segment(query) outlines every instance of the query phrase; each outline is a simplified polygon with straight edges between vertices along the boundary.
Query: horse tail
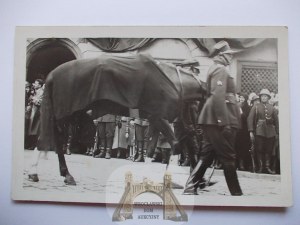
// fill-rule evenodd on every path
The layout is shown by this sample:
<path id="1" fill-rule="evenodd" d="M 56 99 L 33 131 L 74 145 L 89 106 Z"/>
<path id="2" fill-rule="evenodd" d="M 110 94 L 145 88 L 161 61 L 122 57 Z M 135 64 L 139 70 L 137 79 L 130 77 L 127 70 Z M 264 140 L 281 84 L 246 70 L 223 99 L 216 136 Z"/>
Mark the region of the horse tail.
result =
<path id="1" fill-rule="evenodd" d="M 56 142 L 55 138 L 56 136 L 55 131 L 57 130 L 53 107 L 52 93 L 53 89 L 53 76 L 50 72 L 45 83 L 43 98 L 41 106 L 41 126 L 39 138 L 38 143 L 38 149 L 41 150 L 56 150 Z"/>

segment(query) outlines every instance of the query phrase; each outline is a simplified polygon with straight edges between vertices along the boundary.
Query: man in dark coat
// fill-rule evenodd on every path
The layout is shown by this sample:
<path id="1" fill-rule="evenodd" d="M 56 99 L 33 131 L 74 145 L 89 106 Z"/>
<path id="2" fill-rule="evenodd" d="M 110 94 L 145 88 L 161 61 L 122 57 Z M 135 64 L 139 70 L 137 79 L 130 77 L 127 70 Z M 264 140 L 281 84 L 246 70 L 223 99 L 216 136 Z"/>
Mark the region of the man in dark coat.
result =
<path id="1" fill-rule="evenodd" d="M 272 170 L 270 168 L 270 164 L 271 156 L 274 144 L 276 139 L 278 139 L 279 129 L 278 120 L 278 116 L 275 109 L 272 105 L 268 103 L 271 97 L 270 92 L 266 89 L 262 89 L 260 93 L 260 98 L 261 102 L 252 107 L 248 117 L 248 129 L 250 133 L 250 137 L 253 142 L 255 139 L 256 146 L 258 165 L 258 174 L 263 172 L 268 173 L 272 173 Z"/>
<path id="2" fill-rule="evenodd" d="M 242 191 L 240 187 L 236 171 L 236 167 L 235 163 L 236 159 L 236 152 L 234 146 L 236 137 L 237 129 L 240 128 L 240 113 L 235 94 L 236 93 L 234 81 L 225 67 L 231 63 L 233 51 L 230 48 L 227 42 L 221 41 L 214 46 L 218 54 L 218 55 L 214 57 L 214 63 L 210 68 L 208 72 L 207 83 L 207 88 L 208 98 L 204 106 L 198 119 L 198 124 L 202 124 L 204 133 L 202 150 L 200 154 L 200 159 L 187 181 L 184 194 L 197 194 L 197 189 L 199 185 L 203 180 L 203 176 L 215 157 L 219 159 L 223 165 L 225 178 L 231 195 L 237 196 L 242 195 Z"/>

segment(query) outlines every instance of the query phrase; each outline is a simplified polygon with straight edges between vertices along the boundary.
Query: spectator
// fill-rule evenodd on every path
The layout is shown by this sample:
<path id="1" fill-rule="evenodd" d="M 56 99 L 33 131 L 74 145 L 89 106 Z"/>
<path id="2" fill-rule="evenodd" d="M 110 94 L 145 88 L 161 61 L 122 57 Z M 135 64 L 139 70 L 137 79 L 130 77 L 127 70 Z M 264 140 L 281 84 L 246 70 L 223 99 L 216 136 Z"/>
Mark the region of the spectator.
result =
<path id="1" fill-rule="evenodd" d="M 38 135 L 39 135 L 40 123 L 40 107 L 42 102 L 43 96 L 43 91 L 44 93 L 43 86 L 44 83 L 42 79 L 38 79 L 32 84 L 34 91 L 34 95 L 31 96 L 29 100 L 30 112 L 29 122 L 28 127 L 28 134 L 30 141 L 30 148 L 28 149 L 33 149 L 36 147 Z"/>
<path id="2" fill-rule="evenodd" d="M 253 106 L 248 117 L 248 128 L 250 135 L 251 141 L 255 142 L 258 164 L 258 173 L 266 173 L 270 174 L 273 172 L 270 168 L 271 156 L 275 141 L 278 139 L 279 130 L 278 123 L 278 117 L 277 113 L 275 109 L 272 105 L 268 103 L 271 97 L 270 92 L 266 89 L 262 89 L 259 96 L 261 102 Z"/>

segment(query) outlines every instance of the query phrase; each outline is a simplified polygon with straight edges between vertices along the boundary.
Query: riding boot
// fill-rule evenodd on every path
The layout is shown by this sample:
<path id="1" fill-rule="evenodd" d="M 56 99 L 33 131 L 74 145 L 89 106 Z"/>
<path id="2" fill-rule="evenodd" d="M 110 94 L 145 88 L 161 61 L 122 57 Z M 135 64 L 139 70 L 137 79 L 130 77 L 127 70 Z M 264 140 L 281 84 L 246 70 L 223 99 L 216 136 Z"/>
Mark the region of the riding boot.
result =
<path id="1" fill-rule="evenodd" d="M 126 153 L 126 160 L 133 160 L 134 152 L 133 154 L 134 148 L 133 150 L 134 147 L 133 146 L 129 146 Z"/>
<path id="2" fill-rule="evenodd" d="M 163 148 L 162 151 L 162 159 L 161 163 L 164 164 L 168 164 L 169 163 L 170 155 L 170 150 L 165 148 Z"/>
<path id="3" fill-rule="evenodd" d="M 105 156 L 105 149 L 102 147 L 100 147 L 100 153 L 94 156 L 96 158 L 104 158 Z"/>
<path id="4" fill-rule="evenodd" d="M 86 153 L 85 151 L 85 155 L 89 155 L 90 153 L 90 148 L 88 146 Z"/>
<path id="5" fill-rule="evenodd" d="M 273 172 L 270 167 L 271 163 L 270 164 L 271 160 L 270 156 L 271 155 L 267 154 L 265 156 L 266 161 L 265 166 L 265 172 L 268 174 L 273 174 Z"/>
<path id="6" fill-rule="evenodd" d="M 87 155 L 92 156 L 93 156 L 94 152 L 94 151 L 93 147 L 90 147 L 89 150 L 89 154 Z"/>
<path id="7" fill-rule="evenodd" d="M 189 194 L 198 195 L 197 190 L 199 184 L 203 182 L 203 177 L 208 167 L 207 163 L 200 159 L 197 164 L 193 171 L 191 173 L 186 183 L 185 188 L 183 194 Z"/>
<path id="8" fill-rule="evenodd" d="M 276 174 L 277 170 L 276 172 L 277 166 L 277 160 L 278 159 L 274 158 L 272 166 L 272 174 Z"/>
<path id="9" fill-rule="evenodd" d="M 156 150 L 155 148 L 155 153 L 154 151 L 153 157 L 151 161 L 152 162 L 162 162 L 162 154 L 161 150 L 157 148 Z"/>
<path id="10" fill-rule="evenodd" d="M 257 173 L 262 173 L 263 171 L 263 163 L 262 154 L 260 153 L 257 154 L 258 168 Z"/>
<path id="11" fill-rule="evenodd" d="M 109 148 L 106 149 L 105 159 L 111 159 L 111 149 Z"/>
<path id="12" fill-rule="evenodd" d="M 239 170 L 241 171 L 245 171 L 244 160 L 243 159 L 239 159 Z"/>
<path id="13" fill-rule="evenodd" d="M 138 148 L 136 147 L 134 148 L 133 161 L 135 161 L 138 157 Z"/>
<path id="14" fill-rule="evenodd" d="M 125 158 L 126 160 L 129 156 L 129 151 L 130 150 L 126 149 Z"/>
<path id="15" fill-rule="evenodd" d="M 226 182 L 230 192 L 232 196 L 239 196 L 243 195 L 242 191 L 240 187 L 236 171 L 236 167 L 233 165 L 223 165 L 224 169 L 224 173 Z"/>
<path id="16" fill-rule="evenodd" d="M 144 154 L 142 149 L 139 149 L 138 152 L 138 156 L 136 160 L 134 161 L 137 162 L 144 162 L 145 161 L 144 158 Z"/>
<path id="17" fill-rule="evenodd" d="M 189 154 L 188 149 L 184 147 L 183 149 L 184 155 L 184 161 L 181 166 L 185 166 L 183 167 L 187 166 L 190 166 L 190 158 Z"/>
<path id="18" fill-rule="evenodd" d="M 191 146 L 192 148 L 190 152 L 190 164 L 191 170 L 193 170 L 197 164 L 198 160 L 199 160 L 200 150 L 198 142 L 196 135 L 193 135 L 191 138 L 192 142 L 192 146 Z"/>
<path id="19" fill-rule="evenodd" d="M 117 154 L 116 158 L 120 158 L 121 156 L 121 152 L 120 148 L 118 148 L 117 153 Z"/>
<path id="20" fill-rule="evenodd" d="M 143 152 L 143 158 L 145 159 L 147 156 L 147 149 L 144 149 Z"/>

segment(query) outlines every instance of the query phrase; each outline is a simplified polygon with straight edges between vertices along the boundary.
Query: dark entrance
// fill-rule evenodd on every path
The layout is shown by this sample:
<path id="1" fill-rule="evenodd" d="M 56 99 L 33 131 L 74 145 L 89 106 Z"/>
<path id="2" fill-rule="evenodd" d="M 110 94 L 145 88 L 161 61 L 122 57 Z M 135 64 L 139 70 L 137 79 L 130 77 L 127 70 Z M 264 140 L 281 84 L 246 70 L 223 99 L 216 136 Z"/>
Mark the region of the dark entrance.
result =
<path id="1" fill-rule="evenodd" d="M 51 41 L 46 40 L 47 44 L 44 43 L 41 47 L 37 47 L 31 54 L 28 58 L 26 80 L 31 83 L 35 81 L 34 80 L 39 78 L 45 80 L 48 74 L 54 69 L 58 66 L 66 62 L 76 59 L 76 57 L 72 51 L 68 47 L 64 46 L 60 39 Z"/>

